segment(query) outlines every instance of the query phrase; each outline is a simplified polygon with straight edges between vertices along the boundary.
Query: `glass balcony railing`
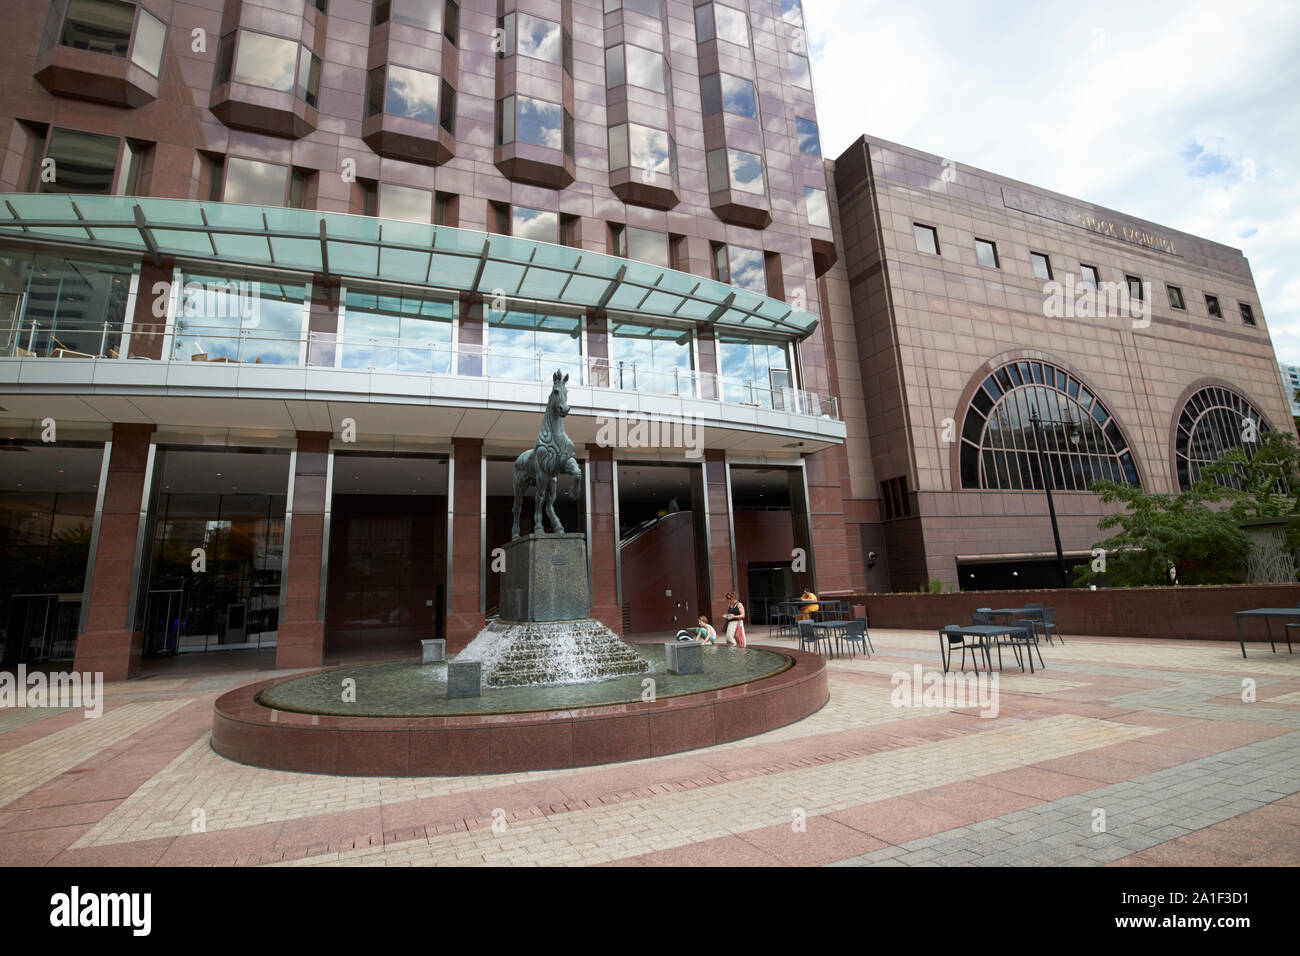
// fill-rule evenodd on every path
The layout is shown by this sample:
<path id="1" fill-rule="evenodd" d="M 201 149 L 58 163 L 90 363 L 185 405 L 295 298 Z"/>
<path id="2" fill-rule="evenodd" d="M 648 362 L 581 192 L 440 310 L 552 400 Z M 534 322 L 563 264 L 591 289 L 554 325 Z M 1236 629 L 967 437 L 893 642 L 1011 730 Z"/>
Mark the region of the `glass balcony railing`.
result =
<path id="1" fill-rule="evenodd" d="M 801 416 L 841 420 L 837 398 L 760 380 L 742 379 L 683 368 L 657 368 L 631 362 L 593 358 L 570 353 L 521 350 L 314 331 L 303 334 L 264 328 L 233 329 L 192 326 L 169 330 L 163 325 L 135 326 L 128 331 L 111 323 L 83 327 L 28 321 L 0 336 L 0 357 L 111 360 L 142 360 L 320 368 L 479 378 L 528 383 L 546 382 L 557 368 L 570 375 L 570 383 L 590 388 L 715 401 L 727 404 L 777 410 Z"/>

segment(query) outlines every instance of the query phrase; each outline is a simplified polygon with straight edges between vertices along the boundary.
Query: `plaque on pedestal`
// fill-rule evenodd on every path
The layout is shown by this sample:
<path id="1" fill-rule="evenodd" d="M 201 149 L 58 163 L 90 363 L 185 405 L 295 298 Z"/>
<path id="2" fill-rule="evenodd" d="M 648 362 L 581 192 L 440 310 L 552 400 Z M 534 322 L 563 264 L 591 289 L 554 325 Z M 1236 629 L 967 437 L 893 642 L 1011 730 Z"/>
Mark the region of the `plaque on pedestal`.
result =
<path id="1" fill-rule="evenodd" d="M 576 533 L 528 535 L 512 540 L 504 546 L 504 568 L 501 586 L 501 620 L 527 622 L 576 621 L 590 616 L 590 594 L 587 567 L 585 535 Z"/>

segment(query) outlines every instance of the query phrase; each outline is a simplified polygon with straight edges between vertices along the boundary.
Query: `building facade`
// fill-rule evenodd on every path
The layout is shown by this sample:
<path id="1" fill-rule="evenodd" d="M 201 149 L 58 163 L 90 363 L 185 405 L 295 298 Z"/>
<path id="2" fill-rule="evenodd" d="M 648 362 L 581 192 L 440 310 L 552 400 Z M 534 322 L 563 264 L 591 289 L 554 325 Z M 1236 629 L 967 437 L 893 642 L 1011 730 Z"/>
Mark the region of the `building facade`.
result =
<path id="1" fill-rule="evenodd" d="M 410 653 L 418 639 L 445 635 L 454 652 L 500 607 L 500 548 L 511 537 L 513 465 L 562 383 L 582 477 L 562 480 L 556 511 L 566 529 L 586 532 L 593 615 L 621 633 L 673 630 L 705 613 L 718 620 L 733 589 L 761 621 L 769 601 L 811 586 L 821 595 L 951 586 L 1009 587 L 1037 582 L 1054 551 L 1027 416 L 1041 413 L 1066 551 L 1087 555 L 1101 511 L 1084 484 L 1098 475 L 1172 491 L 1250 427 L 1277 427 L 1286 407 L 1262 310 L 1241 252 L 895 145 L 861 139 L 832 164 L 822 153 L 799 0 L 209 0 L 18 0 L 4 5 L 6 95 L 0 119 L 0 620 L 4 664 L 68 659 L 113 678 L 136 674 L 144 656 L 273 646 L 279 666 L 309 666 L 356 651 Z M 1090 288 L 1110 310 L 1116 283 L 1144 308 L 1122 320 L 1084 309 Z"/>
<path id="2" fill-rule="evenodd" d="M 1290 400 L 1291 410 L 1293 417 L 1300 416 L 1300 402 L 1296 397 L 1300 390 L 1300 366 L 1290 365 L 1279 363 L 1279 368 L 1286 393 Z"/>
<path id="3" fill-rule="evenodd" d="M 869 530 L 888 559 L 890 587 L 907 591 L 935 580 L 965 589 L 1054 586 L 1060 581 L 1032 417 L 1037 415 L 1065 552 L 1072 562 L 1090 559 L 1104 507 L 1085 487 L 1094 477 L 1136 483 L 1150 491 L 1175 493 L 1187 487 L 1205 463 L 1273 428 L 1290 428 L 1289 403 L 1274 369 L 1277 363 L 1248 264 L 1240 251 L 923 152 L 863 137 L 834 163 L 844 254 L 832 275 L 845 274 L 866 408 L 867 461 L 855 456 L 855 424 L 849 420 L 849 460 L 862 470 L 865 493 L 878 488 L 882 531 Z"/>
<path id="4" fill-rule="evenodd" d="M 723 609 L 726 591 L 776 593 L 800 581 L 851 589 L 841 490 L 844 430 L 824 328 L 824 275 L 835 257 L 829 197 L 798 0 L 693 4 L 671 0 L 225 0 L 18 0 L 0 10 L 6 37 L 0 204 L 0 391 L 4 662 L 67 659 L 115 677 L 135 673 L 144 654 L 274 646 L 280 666 L 308 665 L 355 648 L 412 648 L 416 638 L 446 635 L 452 650 L 470 640 L 499 603 L 497 549 L 509 538 L 512 460 L 532 443 L 557 370 L 567 377 L 567 428 L 583 465 L 580 482 L 562 481 L 558 511 L 567 528 L 587 532 L 594 615 L 616 629 L 668 629 Z"/>

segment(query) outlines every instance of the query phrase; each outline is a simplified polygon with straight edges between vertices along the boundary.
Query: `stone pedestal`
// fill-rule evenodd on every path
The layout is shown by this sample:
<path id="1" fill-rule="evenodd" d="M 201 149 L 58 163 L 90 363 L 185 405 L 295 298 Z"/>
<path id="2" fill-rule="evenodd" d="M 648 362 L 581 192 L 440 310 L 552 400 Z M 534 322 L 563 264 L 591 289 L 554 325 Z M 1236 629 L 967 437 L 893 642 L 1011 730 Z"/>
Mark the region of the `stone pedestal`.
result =
<path id="1" fill-rule="evenodd" d="M 664 643 L 667 662 L 667 669 L 669 673 L 682 675 L 703 673 L 703 643 L 699 641 L 676 641 Z"/>
<path id="2" fill-rule="evenodd" d="M 505 621 L 526 622 L 576 621 L 589 618 L 591 607 L 584 535 L 575 533 L 522 536 L 504 545 L 505 566 L 501 584 L 501 619 Z"/>
<path id="3" fill-rule="evenodd" d="M 450 661 L 447 665 L 447 698 L 456 698 L 476 697 L 481 695 L 482 677 L 482 666 L 480 661 Z"/>
<path id="4" fill-rule="evenodd" d="M 426 664 L 431 663 L 444 661 L 445 657 L 446 639 L 427 639 L 421 640 L 422 650 L 422 663 Z"/>

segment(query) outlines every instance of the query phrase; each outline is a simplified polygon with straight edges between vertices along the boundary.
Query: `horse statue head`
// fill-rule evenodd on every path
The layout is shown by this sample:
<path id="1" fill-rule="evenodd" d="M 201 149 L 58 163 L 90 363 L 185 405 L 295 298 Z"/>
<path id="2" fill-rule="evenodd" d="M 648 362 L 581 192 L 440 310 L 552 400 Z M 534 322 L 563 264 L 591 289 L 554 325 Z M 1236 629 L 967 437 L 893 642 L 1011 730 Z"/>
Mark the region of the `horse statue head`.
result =
<path id="1" fill-rule="evenodd" d="M 564 417 L 568 415 L 570 408 L 567 398 L 567 382 L 569 377 L 568 373 L 562 373 L 557 369 L 553 376 L 553 386 L 550 396 L 548 406 L 554 409 L 559 416 Z"/>

